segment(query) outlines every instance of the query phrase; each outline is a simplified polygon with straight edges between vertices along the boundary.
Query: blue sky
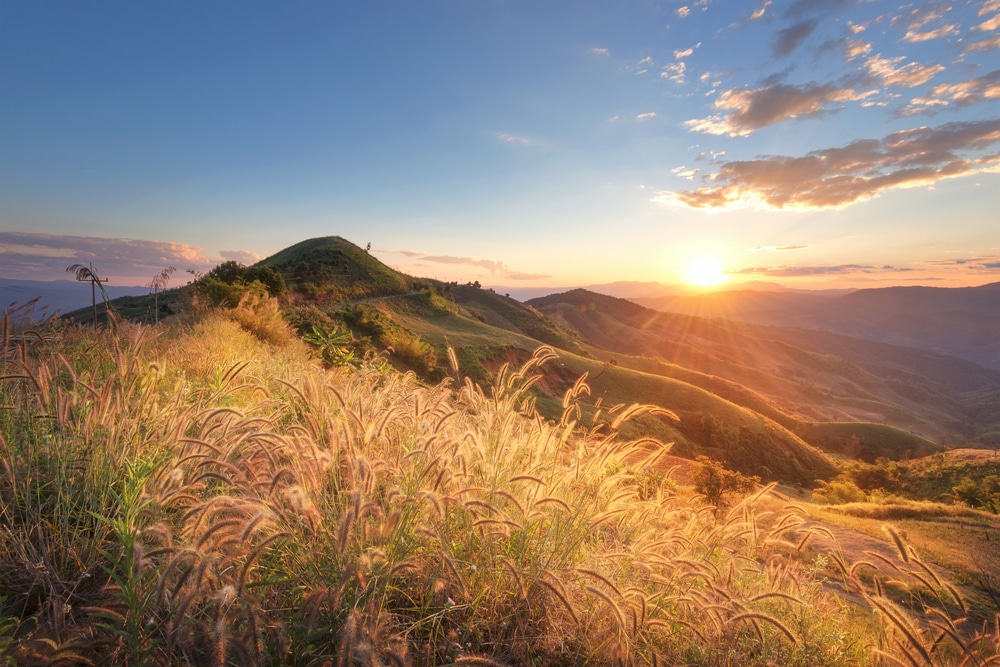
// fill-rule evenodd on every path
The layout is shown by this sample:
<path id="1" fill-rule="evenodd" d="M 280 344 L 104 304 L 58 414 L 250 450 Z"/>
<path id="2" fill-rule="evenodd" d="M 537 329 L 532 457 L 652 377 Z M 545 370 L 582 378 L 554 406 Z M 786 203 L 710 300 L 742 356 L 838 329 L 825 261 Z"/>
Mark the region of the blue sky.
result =
<path id="1" fill-rule="evenodd" d="M 144 284 L 165 266 L 203 270 L 227 258 L 251 262 L 306 238 L 336 234 L 363 245 L 388 264 L 417 275 L 505 286 L 594 284 L 622 280 L 677 282 L 697 257 L 715 256 L 731 280 L 766 280 L 807 287 L 913 284 L 964 285 L 1000 281 L 1000 0 L 910 3 L 840 0 L 729 2 L 532 2 L 465 0 L 421 3 L 243 2 L 1 2 L 0 18 L 0 278 L 58 279 L 67 264 L 90 261 L 115 284 Z"/>

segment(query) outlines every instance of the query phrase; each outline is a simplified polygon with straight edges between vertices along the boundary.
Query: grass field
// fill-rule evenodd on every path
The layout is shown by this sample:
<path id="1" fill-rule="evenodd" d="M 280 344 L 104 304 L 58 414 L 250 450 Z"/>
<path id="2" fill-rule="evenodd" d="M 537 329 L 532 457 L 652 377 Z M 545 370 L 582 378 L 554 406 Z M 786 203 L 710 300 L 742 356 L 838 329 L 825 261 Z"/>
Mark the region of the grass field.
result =
<path id="1" fill-rule="evenodd" d="M 619 435 L 649 407 L 585 409 L 605 378 L 570 383 L 554 420 L 538 415 L 531 389 L 554 363 L 573 373 L 586 359 L 558 359 L 545 347 L 519 365 L 496 368 L 488 386 L 461 379 L 428 386 L 372 357 L 354 367 L 324 369 L 268 301 L 225 311 L 193 312 L 154 328 L 120 321 L 114 329 L 62 328 L 3 338 L 0 416 L 0 657 L 21 664 L 567 665 L 576 664 L 815 665 L 982 662 L 997 654 L 996 630 L 962 626 L 964 599 L 946 578 L 930 579 L 919 556 L 897 536 L 897 556 L 872 564 L 842 560 L 843 576 L 834 586 L 818 557 L 834 562 L 836 550 L 803 562 L 805 508 L 767 496 L 768 488 L 715 508 L 668 480 L 650 476 L 663 446 Z M 901 584 L 914 594 L 906 601 L 893 593 Z"/>

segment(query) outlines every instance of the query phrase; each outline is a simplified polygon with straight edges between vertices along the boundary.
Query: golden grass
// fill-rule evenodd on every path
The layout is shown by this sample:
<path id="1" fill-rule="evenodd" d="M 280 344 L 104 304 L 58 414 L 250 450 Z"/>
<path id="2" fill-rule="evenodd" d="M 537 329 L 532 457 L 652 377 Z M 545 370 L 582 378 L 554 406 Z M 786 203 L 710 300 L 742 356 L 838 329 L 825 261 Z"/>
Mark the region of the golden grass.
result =
<path id="1" fill-rule="evenodd" d="M 802 509 L 794 505 L 763 513 L 764 487 L 719 517 L 689 494 L 640 484 L 641 471 L 655 464 L 665 445 L 620 439 L 615 429 L 647 408 L 614 408 L 613 429 L 594 429 L 578 406 L 589 390 L 584 377 L 566 392 L 561 420 L 546 423 L 533 409 L 531 387 L 555 351 L 543 347 L 520 369 L 503 368 L 487 389 L 468 381 L 429 386 L 375 364 L 327 371 L 308 359 L 300 343 L 264 334 L 276 325 L 266 307 L 238 323 L 215 312 L 159 330 L 121 323 L 116 331 L 66 330 L 62 340 L 7 354 L 0 391 L 0 569 L 0 615 L 33 626 L 8 649 L 24 662 L 67 660 L 130 664 L 666 664 L 833 665 L 877 662 L 877 651 L 895 660 L 988 659 L 997 651 L 992 627 L 973 637 L 953 619 L 949 585 L 900 541 L 899 564 L 867 564 L 876 579 L 867 584 L 847 562 L 842 593 L 864 594 L 880 620 L 847 607 L 818 570 L 800 565 Z M 910 620 L 921 608 L 901 609 L 878 592 L 884 572 L 910 582 L 920 601 L 944 615 Z"/>

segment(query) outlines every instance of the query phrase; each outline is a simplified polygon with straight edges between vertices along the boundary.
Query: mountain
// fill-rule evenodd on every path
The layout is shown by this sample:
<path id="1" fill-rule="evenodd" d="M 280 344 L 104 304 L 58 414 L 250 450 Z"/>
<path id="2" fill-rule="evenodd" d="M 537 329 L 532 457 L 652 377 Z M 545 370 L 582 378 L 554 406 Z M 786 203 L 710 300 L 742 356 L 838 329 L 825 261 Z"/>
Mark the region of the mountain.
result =
<path id="1" fill-rule="evenodd" d="M 779 293 L 741 290 L 717 292 L 712 294 L 634 299 L 637 303 L 661 311 L 706 317 L 717 317 L 754 323 L 826 331 L 955 356 L 995 370 L 1000 370 L 1000 282 L 967 288 L 897 287 L 857 290 L 848 294 L 812 293 Z"/>
<path id="2" fill-rule="evenodd" d="M 773 417 L 786 424 L 824 422 L 874 422 L 910 431 L 927 439 L 959 442 L 989 433 L 997 427 L 993 414 L 976 415 L 976 405 L 1000 387 L 1000 373 L 954 357 L 824 332 L 785 327 L 753 325 L 743 322 L 654 311 L 633 302 L 579 290 L 528 301 L 530 305 L 578 332 L 583 339 L 615 353 L 656 358 L 667 364 L 662 373 L 687 378 L 692 372 L 729 381 L 766 397 L 785 417 Z"/>
<path id="3" fill-rule="evenodd" d="M 642 303 L 654 303 L 661 298 L 667 302 L 674 297 L 710 297 L 719 293 L 735 291 L 745 291 L 787 293 L 799 293 L 828 296 L 833 295 L 839 296 L 855 291 L 850 289 L 824 290 L 799 290 L 764 281 L 751 281 L 740 283 L 738 287 L 722 285 L 711 287 L 699 287 L 688 284 L 672 284 L 668 285 L 657 282 L 618 281 L 609 283 L 557 288 L 547 287 L 493 286 L 495 291 L 522 301 L 546 296 L 553 293 L 579 289 L 632 300 Z"/>
<path id="4" fill-rule="evenodd" d="M 0 279 L 0 309 L 13 311 L 19 309 L 21 315 L 29 319 L 42 320 L 57 313 L 66 313 L 90 306 L 92 302 L 90 284 L 71 280 L 43 281 Z M 149 293 L 149 288 L 140 286 L 117 286 L 105 284 L 105 290 L 112 299 L 124 296 L 144 294 Z M 27 303 L 39 299 L 33 304 L 27 307 Z M 101 296 L 98 292 L 96 300 L 101 301 Z"/>

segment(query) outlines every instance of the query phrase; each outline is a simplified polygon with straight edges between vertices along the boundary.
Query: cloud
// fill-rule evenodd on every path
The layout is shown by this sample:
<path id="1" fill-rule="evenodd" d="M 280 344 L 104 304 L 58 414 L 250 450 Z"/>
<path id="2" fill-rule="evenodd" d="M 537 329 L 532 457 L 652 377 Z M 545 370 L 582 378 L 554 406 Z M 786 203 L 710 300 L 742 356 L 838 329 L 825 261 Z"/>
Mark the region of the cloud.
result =
<path id="1" fill-rule="evenodd" d="M 951 9 L 951 2 L 947 3 L 929 3 L 911 9 L 896 16 L 891 20 L 890 25 L 895 26 L 905 25 L 906 33 L 903 38 L 904 42 L 917 43 L 937 39 L 959 33 L 958 26 L 954 24 L 944 24 L 935 28 L 927 29 L 927 25 L 940 22 Z"/>
<path id="2" fill-rule="evenodd" d="M 903 39 L 905 42 L 917 43 L 937 39 L 951 35 L 958 34 L 958 26 L 951 24 L 933 30 L 922 32 L 907 32 Z"/>
<path id="3" fill-rule="evenodd" d="M 72 264 L 93 264 L 97 273 L 112 280 L 114 284 L 139 284 L 152 278 L 154 274 L 168 266 L 174 266 L 181 270 L 192 269 L 204 272 L 219 263 L 220 259 L 207 257 L 202 248 L 174 242 L 45 234 L 26 232 L 0 232 L 0 275 L 11 278 L 49 280 L 65 277 L 65 267 Z"/>
<path id="4" fill-rule="evenodd" d="M 683 84 L 685 81 L 686 63 L 682 61 L 664 67 L 660 74 L 660 77 L 668 79 L 676 83 Z"/>
<path id="5" fill-rule="evenodd" d="M 690 56 L 693 54 L 694 48 L 690 48 L 683 50 L 675 50 L 674 53 L 675 59 L 679 60 Z"/>
<path id="6" fill-rule="evenodd" d="M 983 52 L 1000 49 L 1000 34 L 992 37 L 963 45 L 962 49 L 962 53 L 977 52 Z"/>
<path id="7" fill-rule="evenodd" d="M 421 255 L 418 259 L 429 262 L 453 265 L 464 265 L 486 270 L 492 275 L 500 275 L 505 278 L 516 280 L 535 280 L 550 279 L 551 275 L 524 273 L 512 270 L 502 261 L 459 256 L 437 255 Z"/>
<path id="8" fill-rule="evenodd" d="M 992 12 L 1000 12 L 1000 0 L 986 0 L 981 4 L 977 13 L 982 16 Z"/>
<path id="9" fill-rule="evenodd" d="M 648 112 L 644 113 L 636 115 L 636 120 L 645 120 L 653 118 L 657 115 L 655 112 Z"/>
<path id="10" fill-rule="evenodd" d="M 766 11 L 772 4 L 772 0 L 764 0 L 760 7 L 756 10 L 748 17 L 748 21 L 755 21 L 761 19 L 765 15 Z"/>
<path id="11" fill-rule="evenodd" d="M 842 264 L 844 265 L 818 266 L 776 265 L 747 267 L 737 270 L 726 272 L 733 275 L 759 275 L 785 277 L 825 276 L 833 275 L 866 274 L 889 272 L 909 272 L 915 269 L 888 265 Z"/>
<path id="12" fill-rule="evenodd" d="M 819 24 L 819 19 L 806 19 L 781 30 L 776 33 L 772 41 L 772 50 L 776 58 L 781 58 L 788 55 L 793 51 L 810 35 L 815 31 Z"/>
<path id="13" fill-rule="evenodd" d="M 751 252 L 776 251 L 777 252 L 791 251 L 808 248 L 808 245 L 786 245 L 784 246 L 757 246 L 753 248 L 748 248 L 747 251 Z"/>
<path id="14" fill-rule="evenodd" d="M 608 48 L 597 47 L 593 47 L 589 50 L 593 55 L 600 56 L 608 56 L 610 53 Z"/>
<path id="15" fill-rule="evenodd" d="M 982 31 L 993 31 L 1000 27 L 1000 14 L 998 14 L 989 19 L 981 23 L 973 28 L 973 30 Z"/>
<path id="16" fill-rule="evenodd" d="M 871 76 L 887 85 L 910 88 L 925 84 L 936 75 L 946 68 L 941 65 L 923 65 L 912 62 L 900 65 L 906 57 L 885 58 L 877 55 L 865 60 L 865 66 Z"/>
<path id="17" fill-rule="evenodd" d="M 249 265 L 254 264 L 265 258 L 257 253 L 246 251 L 220 251 L 220 255 L 222 259 L 236 261 L 242 264 Z"/>
<path id="18" fill-rule="evenodd" d="M 682 19 L 688 17 L 690 14 L 690 8 L 687 6 L 683 6 L 678 8 L 676 12 L 677 16 Z"/>
<path id="19" fill-rule="evenodd" d="M 869 43 L 862 40 L 846 40 L 844 52 L 847 59 L 852 59 L 856 57 L 866 55 L 871 51 L 872 45 Z"/>
<path id="20" fill-rule="evenodd" d="M 720 209 L 754 207 L 773 210 L 838 208 L 869 199 L 887 190 L 932 185 L 940 180 L 1000 169 L 1000 154 L 981 156 L 980 152 L 1000 144 L 1000 119 L 982 121 L 949 123 L 938 127 L 919 127 L 892 133 L 880 140 L 859 140 L 840 148 L 832 148 L 810 152 L 803 157 L 765 156 L 755 160 L 725 162 L 715 172 L 702 177 L 710 186 L 688 191 L 658 193 L 654 200 L 662 202 L 677 202 L 696 209 Z"/>
<path id="21" fill-rule="evenodd" d="M 727 90 L 719 95 L 714 104 L 717 109 L 729 110 L 728 114 L 686 121 L 685 125 L 693 131 L 716 135 L 747 136 L 760 129 L 790 119 L 799 119 L 818 116 L 831 112 L 830 104 L 862 99 L 872 93 L 856 93 L 852 87 L 813 83 L 802 86 L 776 84 L 752 90 L 744 87 Z"/>
<path id="22" fill-rule="evenodd" d="M 690 180 L 701 170 L 697 168 L 689 168 L 685 166 L 681 166 L 671 170 L 674 174 L 680 177 L 685 179 Z"/>
<path id="23" fill-rule="evenodd" d="M 552 145 L 543 140 L 538 139 L 522 135 L 518 135 L 504 132 L 498 132 L 495 137 L 502 143 L 513 146 L 520 146 L 543 150 L 550 150 Z"/>
<path id="24" fill-rule="evenodd" d="M 985 101 L 991 101 L 1000 99 L 1000 70 L 995 70 L 985 75 L 954 84 L 940 84 L 932 88 L 928 97 L 914 98 L 903 112 L 908 113 L 915 113 L 928 110 L 935 107 L 952 105 L 956 107 L 968 106 Z"/>

